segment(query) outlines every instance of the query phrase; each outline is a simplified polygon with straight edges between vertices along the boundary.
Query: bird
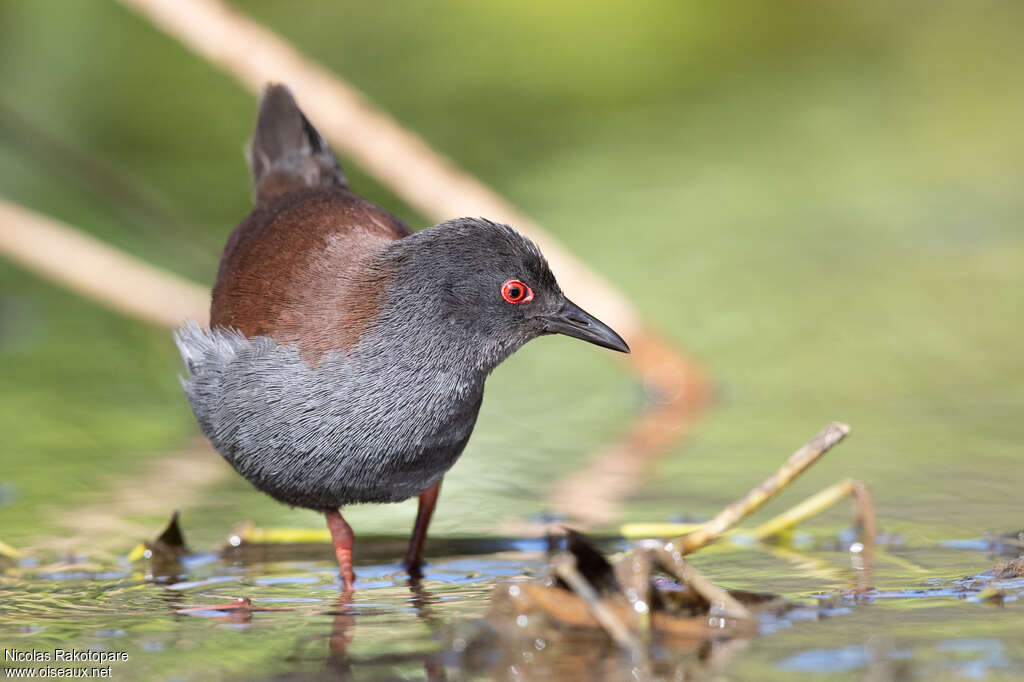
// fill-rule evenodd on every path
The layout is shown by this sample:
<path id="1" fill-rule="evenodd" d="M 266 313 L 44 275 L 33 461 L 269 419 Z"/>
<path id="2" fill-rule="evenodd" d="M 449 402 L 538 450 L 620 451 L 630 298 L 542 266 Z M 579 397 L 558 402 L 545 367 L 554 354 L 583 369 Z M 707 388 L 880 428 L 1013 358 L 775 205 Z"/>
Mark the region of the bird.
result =
<path id="1" fill-rule="evenodd" d="M 287 85 L 271 83 L 262 90 L 255 129 L 248 151 L 254 207 L 228 237 L 212 292 L 208 327 L 188 320 L 173 333 L 186 368 L 181 383 L 199 426 L 216 451 L 253 486 L 281 503 L 324 513 L 345 589 L 354 588 L 353 532 L 340 510 L 352 504 L 400 502 L 418 495 L 418 509 L 404 565 L 410 577 L 422 577 L 423 549 L 443 477 L 461 455 L 475 427 L 488 374 L 517 349 L 540 335 L 562 334 L 627 354 L 629 347 L 619 334 L 565 297 L 539 248 L 514 228 L 481 218 L 458 218 L 414 232 L 398 218 L 353 192 L 332 149 L 304 115 Z"/>

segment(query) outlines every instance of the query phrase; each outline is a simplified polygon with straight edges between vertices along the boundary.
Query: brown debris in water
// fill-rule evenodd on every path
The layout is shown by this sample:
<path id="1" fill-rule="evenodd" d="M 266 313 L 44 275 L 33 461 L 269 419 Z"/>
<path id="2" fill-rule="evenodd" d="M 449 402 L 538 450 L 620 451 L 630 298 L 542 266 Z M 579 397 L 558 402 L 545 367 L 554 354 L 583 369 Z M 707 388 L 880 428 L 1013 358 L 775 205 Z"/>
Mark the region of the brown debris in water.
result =
<path id="1" fill-rule="evenodd" d="M 251 622 L 253 613 L 272 612 L 287 612 L 293 610 L 288 608 L 266 608 L 255 606 L 248 597 L 239 597 L 229 602 L 211 605 L 186 607 L 178 609 L 174 613 L 185 615 L 206 616 L 212 616 L 224 623 L 239 624 Z"/>
<path id="2" fill-rule="evenodd" d="M 568 529 L 565 550 L 552 559 L 552 576 L 540 580 L 498 584 L 492 596 L 490 620 L 498 631 L 514 622 L 519 629 L 533 627 L 581 633 L 603 632 L 635 661 L 645 661 L 645 646 L 655 637 L 693 644 L 749 637 L 756 633 L 760 613 L 786 611 L 792 606 L 775 595 L 728 591 L 716 585 L 688 562 L 685 556 L 711 544 L 787 486 L 849 433 L 849 426 L 834 421 L 790 457 L 773 475 L 691 533 L 668 540 L 646 540 L 615 561 L 609 561 L 580 533 Z M 870 589 L 873 541 L 877 531 L 870 494 L 864 484 L 847 479 L 827 501 L 776 523 L 779 528 L 788 528 L 845 494 L 852 494 L 858 502 L 856 520 L 863 541 L 857 550 L 862 570 L 858 590 Z M 661 573 L 672 580 L 655 579 Z"/>
<path id="3" fill-rule="evenodd" d="M 176 557 L 189 553 L 179 523 L 179 510 L 174 510 L 168 524 L 159 536 L 151 543 L 149 543 L 150 548 L 163 555 Z"/>
<path id="4" fill-rule="evenodd" d="M 152 541 L 143 543 L 144 551 L 142 556 L 155 562 L 178 562 L 181 557 L 189 553 L 184 537 L 179 524 L 179 510 L 174 510 L 168 523 L 162 532 Z"/>
<path id="5" fill-rule="evenodd" d="M 653 636 L 675 640 L 689 640 L 696 644 L 704 640 L 753 635 L 756 630 L 756 610 L 778 606 L 782 602 L 773 595 L 734 594 L 713 585 L 680 558 L 678 564 L 648 547 L 641 547 L 625 555 L 614 563 L 610 562 L 578 532 L 568 531 L 567 550 L 554 557 L 551 577 L 530 581 L 498 584 L 493 592 L 490 616 L 493 622 L 522 624 L 532 621 L 540 627 L 564 630 L 602 630 L 624 649 L 638 651 L 644 639 Z M 677 581 L 655 580 L 657 573 L 671 574 Z"/>
<path id="6" fill-rule="evenodd" d="M 993 573 L 994 577 L 1003 579 L 1024 577 L 1024 554 L 1022 556 L 1014 560 L 999 563 L 993 569 Z"/>
<path id="7" fill-rule="evenodd" d="M 174 510 L 168 523 L 157 537 L 151 541 L 145 541 L 136 546 L 127 557 L 129 561 L 137 561 L 144 560 L 148 562 L 147 572 L 153 577 L 162 576 L 174 576 L 181 572 L 181 558 L 189 553 L 184 537 L 179 524 L 179 512 Z"/>

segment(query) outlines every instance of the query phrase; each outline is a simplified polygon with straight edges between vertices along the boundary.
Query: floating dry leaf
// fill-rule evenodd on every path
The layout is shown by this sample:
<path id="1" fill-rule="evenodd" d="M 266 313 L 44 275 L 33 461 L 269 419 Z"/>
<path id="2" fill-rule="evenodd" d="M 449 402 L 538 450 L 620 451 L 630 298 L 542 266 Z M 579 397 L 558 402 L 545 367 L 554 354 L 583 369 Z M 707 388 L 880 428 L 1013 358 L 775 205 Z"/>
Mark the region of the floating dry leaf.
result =
<path id="1" fill-rule="evenodd" d="M 189 553 L 179 522 L 179 513 L 176 509 L 164 529 L 154 540 L 140 543 L 128 555 L 128 561 L 135 561 L 146 559 L 161 567 L 160 573 L 172 573 L 171 568 L 179 564 L 181 557 Z"/>

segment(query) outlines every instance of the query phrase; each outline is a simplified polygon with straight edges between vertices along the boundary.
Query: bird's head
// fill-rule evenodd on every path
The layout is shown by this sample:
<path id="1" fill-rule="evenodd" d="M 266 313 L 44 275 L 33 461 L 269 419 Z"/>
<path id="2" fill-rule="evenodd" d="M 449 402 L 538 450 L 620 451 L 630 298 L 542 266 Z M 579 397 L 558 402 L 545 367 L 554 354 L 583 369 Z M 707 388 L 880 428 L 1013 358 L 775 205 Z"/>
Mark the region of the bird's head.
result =
<path id="1" fill-rule="evenodd" d="M 480 219 L 461 218 L 432 227 L 393 243 L 390 254 L 394 275 L 389 308 L 403 317 L 408 334 L 417 334 L 420 343 L 436 345 L 432 352 L 459 354 L 487 372 L 528 341 L 545 334 L 563 334 L 620 352 L 630 352 L 626 343 L 615 331 L 570 301 L 560 289 L 539 248 L 513 228 Z"/>

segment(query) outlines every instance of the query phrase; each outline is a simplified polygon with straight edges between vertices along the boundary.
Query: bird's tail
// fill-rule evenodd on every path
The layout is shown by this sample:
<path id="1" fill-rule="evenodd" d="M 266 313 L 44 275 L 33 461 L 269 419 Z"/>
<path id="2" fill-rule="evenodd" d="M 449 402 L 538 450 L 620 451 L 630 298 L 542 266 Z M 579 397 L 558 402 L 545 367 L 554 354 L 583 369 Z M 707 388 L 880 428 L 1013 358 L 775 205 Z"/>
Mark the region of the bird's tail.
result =
<path id="1" fill-rule="evenodd" d="M 256 127 L 248 154 L 253 180 L 255 202 L 257 206 L 264 205 L 282 194 L 305 187 L 334 186 L 347 186 L 347 180 L 332 150 L 299 108 L 289 89 L 282 84 L 269 84 L 262 95 Z"/>

